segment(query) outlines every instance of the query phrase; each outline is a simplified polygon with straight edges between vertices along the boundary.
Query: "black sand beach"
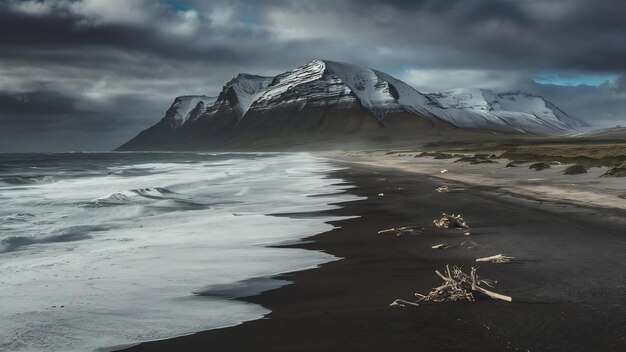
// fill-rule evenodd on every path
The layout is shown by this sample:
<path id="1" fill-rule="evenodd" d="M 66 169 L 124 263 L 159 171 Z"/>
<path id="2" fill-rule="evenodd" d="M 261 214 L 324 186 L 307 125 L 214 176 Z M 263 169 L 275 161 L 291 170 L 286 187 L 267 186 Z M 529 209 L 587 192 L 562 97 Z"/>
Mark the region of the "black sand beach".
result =
<path id="1" fill-rule="evenodd" d="M 311 241 L 298 247 L 324 251 L 344 259 L 326 264 L 319 268 L 278 276 L 294 283 L 244 299 L 271 309 L 272 313 L 264 319 L 249 322 L 233 327 L 202 332 L 188 336 L 140 344 L 126 351 L 506 351 L 626 351 L 626 214 L 613 210 L 578 207 L 566 204 L 514 197 L 495 188 L 468 186 L 447 182 L 450 193 L 434 192 L 445 182 L 413 173 L 351 165 L 336 175 L 357 187 L 348 191 L 368 199 L 347 203 L 329 213 L 360 217 L 337 222 L 338 229 L 312 237 Z M 481 264 L 479 274 L 485 278 L 499 280 L 494 291 L 514 297 L 512 303 L 481 299 L 473 303 L 424 304 L 420 307 L 388 307 L 395 298 L 414 300 L 413 292 L 426 293 L 440 282 L 433 270 L 444 268 L 446 264 L 472 266 L 476 258 L 500 253 L 515 257 L 517 262 L 502 264 Z M 462 213 L 471 228 L 471 236 L 465 236 L 460 231 L 434 229 L 431 221 L 442 212 Z M 396 237 L 376 235 L 378 230 L 405 225 L 419 225 L 427 228 L 421 235 Z M 452 248 L 441 250 L 430 249 L 432 245 L 443 242 L 457 244 Z"/>

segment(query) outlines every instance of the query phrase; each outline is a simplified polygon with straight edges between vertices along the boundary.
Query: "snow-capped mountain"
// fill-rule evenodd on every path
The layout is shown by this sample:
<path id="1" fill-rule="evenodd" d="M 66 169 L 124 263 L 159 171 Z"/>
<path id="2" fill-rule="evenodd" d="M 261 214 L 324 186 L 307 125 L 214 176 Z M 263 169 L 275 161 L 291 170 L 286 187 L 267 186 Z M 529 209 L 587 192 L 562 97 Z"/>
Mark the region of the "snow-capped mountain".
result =
<path id="1" fill-rule="evenodd" d="M 202 149 L 271 142 L 329 139 L 390 138 L 421 139 L 433 137 L 444 139 L 454 133 L 484 133 L 550 135 L 570 133 L 580 123 L 541 97 L 523 93 L 499 93 L 478 89 L 458 89 L 446 92 L 423 94 L 407 84 L 383 72 L 351 64 L 324 60 L 315 60 L 293 70 L 271 77 L 239 74 L 224 86 L 218 97 L 198 96 L 183 96 L 176 99 L 162 120 L 118 149 L 125 150 Z"/>
<path id="2" fill-rule="evenodd" d="M 339 103 L 352 103 L 357 100 L 361 106 L 368 110 L 376 117 L 382 120 L 388 112 L 407 110 L 417 113 L 424 114 L 430 110 L 426 107 L 433 104 L 432 100 L 406 84 L 382 72 L 371 69 L 350 64 L 325 60 L 315 60 L 294 70 L 277 76 L 264 94 L 260 95 L 256 107 L 271 107 L 288 102 L 309 101 L 313 100 L 324 104 L 329 100 L 335 99 Z"/>

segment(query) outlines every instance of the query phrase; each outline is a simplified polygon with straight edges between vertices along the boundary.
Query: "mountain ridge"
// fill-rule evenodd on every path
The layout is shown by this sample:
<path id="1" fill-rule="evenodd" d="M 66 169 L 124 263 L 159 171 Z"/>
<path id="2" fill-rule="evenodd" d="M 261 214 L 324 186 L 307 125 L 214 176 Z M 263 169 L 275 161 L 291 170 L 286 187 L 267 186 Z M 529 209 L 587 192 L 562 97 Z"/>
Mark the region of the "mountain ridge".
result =
<path id="1" fill-rule="evenodd" d="M 437 93 L 424 93 L 382 71 L 346 63 L 327 60 L 313 60 L 297 68 L 272 77 L 241 73 L 226 83 L 217 98 L 199 95 L 177 97 L 163 119 L 117 149 L 120 150 L 200 150 L 264 144 L 280 144 L 280 141 L 362 139 L 388 139 L 399 138 L 430 139 L 435 136 L 445 139 L 442 131 L 471 134 L 482 133 L 495 134 L 560 135 L 575 131 L 577 121 L 543 98 L 526 93 L 500 93 L 479 89 L 460 89 Z"/>

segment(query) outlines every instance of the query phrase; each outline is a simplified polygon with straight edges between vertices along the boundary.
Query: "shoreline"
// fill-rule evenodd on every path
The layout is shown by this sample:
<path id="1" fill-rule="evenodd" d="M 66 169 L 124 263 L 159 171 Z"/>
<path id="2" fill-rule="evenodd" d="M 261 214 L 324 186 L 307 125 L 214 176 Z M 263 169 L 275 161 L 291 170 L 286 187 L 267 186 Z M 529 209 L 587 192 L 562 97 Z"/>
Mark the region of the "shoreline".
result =
<path id="1" fill-rule="evenodd" d="M 300 244 L 284 246 L 322 251 L 343 259 L 323 264 L 319 268 L 280 275 L 275 279 L 288 280 L 291 284 L 242 299 L 271 309 L 269 316 L 230 327 L 206 331 L 165 340 L 141 343 L 124 351 L 190 351 L 212 349 L 270 351 L 373 350 L 413 351 L 417 347 L 427 350 L 438 351 L 462 349 L 470 351 L 501 350 L 616 350 L 625 346 L 624 319 L 613 312 L 623 311 L 626 303 L 619 299 L 625 290 L 623 281 L 596 287 L 626 270 L 624 255 L 623 215 L 605 224 L 592 208 L 561 204 L 553 205 L 537 200 L 509 197 L 478 187 L 404 171 L 336 162 L 350 167 L 332 174 L 356 186 L 346 192 L 368 198 L 341 204 L 341 208 L 324 212 L 324 214 L 360 217 L 331 222 L 339 228 L 306 239 Z M 396 298 L 412 300 L 415 292 L 426 293 L 440 282 L 433 271 L 449 264 L 470 266 L 477 257 L 502 253 L 521 259 L 514 264 L 482 265 L 480 275 L 500 281 L 494 291 L 514 296 L 514 303 L 480 300 L 474 303 L 427 304 L 417 308 L 394 308 L 387 306 Z M 441 211 L 463 213 L 473 231 L 471 236 L 464 236 L 457 231 L 435 229 L 429 224 Z M 377 230 L 406 225 L 422 225 L 427 229 L 418 236 L 377 236 Z M 455 243 L 456 247 L 445 250 L 433 250 L 429 246 L 440 241 Z M 453 189 L 450 193 L 438 194 L 433 190 L 443 183 Z M 585 269 L 584 274 L 574 269 L 582 263 Z M 603 266 L 608 257 L 611 266 Z"/>

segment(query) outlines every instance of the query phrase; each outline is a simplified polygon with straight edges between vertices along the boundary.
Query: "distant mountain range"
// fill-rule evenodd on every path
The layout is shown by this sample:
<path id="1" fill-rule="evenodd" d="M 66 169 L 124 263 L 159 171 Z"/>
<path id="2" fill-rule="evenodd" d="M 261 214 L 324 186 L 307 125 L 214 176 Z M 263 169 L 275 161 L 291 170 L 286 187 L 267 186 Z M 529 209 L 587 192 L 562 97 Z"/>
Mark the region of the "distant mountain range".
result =
<path id="1" fill-rule="evenodd" d="M 470 136 L 477 138 L 484 135 L 515 135 L 549 136 L 569 134 L 584 125 L 542 97 L 521 92 L 497 93 L 482 89 L 458 89 L 446 92 L 423 94 L 407 84 L 383 72 L 350 64 L 325 60 L 314 60 L 294 70 L 270 77 L 247 74 L 240 74 L 227 83 L 217 97 L 194 95 L 177 97 L 162 119 L 123 145 L 117 150 L 188 150 L 277 148 L 285 146 L 313 143 L 320 145 L 333 143 L 346 144 L 368 141 L 442 141 Z"/>

